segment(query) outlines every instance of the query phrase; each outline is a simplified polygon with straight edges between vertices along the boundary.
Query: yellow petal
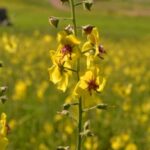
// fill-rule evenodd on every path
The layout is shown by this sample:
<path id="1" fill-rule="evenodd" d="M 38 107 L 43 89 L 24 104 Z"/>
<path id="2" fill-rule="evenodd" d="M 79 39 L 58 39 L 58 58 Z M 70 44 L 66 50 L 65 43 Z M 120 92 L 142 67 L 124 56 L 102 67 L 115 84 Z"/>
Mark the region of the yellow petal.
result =
<path id="1" fill-rule="evenodd" d="M 0 139 L 0 148 L 1 150 L 5 150 L 8 144 L 8 139 L 5 137 L 1 138 Z"/>
<path id="2" fill-rule="evenodd" d="M 61 81 L 57 84 L 57 89 L 62 90 L 64 92 L 65 92 L 68 86 L 68 78 L 69 78 L 68 74 L 63 74 Z"/>
<path id="3" fill-rule="evenodd" d="M 92 71 L 90 70 L 86 72 L 84 76 L 81 77 L 81 80 L 88 81 L 91 79 L 92 79 L 93 75 Z"/>
<path id="4" fill-rule="evenodd" d="M 94 56 L 93 55 L 89 55 L 88 57 L 87 55 L 87 69 L 88 69 L 92 67 L 94 63 Z"/>
<path id="5" fill-rule="evenodd" d="M 79 87 L 83 89 L 87 89 L 88 85 L 86 82 L 87 81 L 81 80 L 79 83 Z"/>
<path id="6" fill-rule="evenodd" d="M 64 43 L 65 38 L 67 35 L 68 34 L 64 31 L 62 31 L 58 33 L 57 38 L 58 42 L 60 43 Z"/>
<path id="7" fill-rule="evenodd" d="M 99 44 L 100 41 L 98 29 L 97 28 L 93 28 L 93 29 L 91 33 L 88 37 L 88 40 L 92 43 L 96 45 Z"/>
<path id="8" fill-rule="evenodd" d="M 55 84 L 59 82 L 61 80 L 62 76 L 61 74 L 58 66 L 54 66 L 54 64 L 52 67 L 48 69 L 50 78 L 50 82 L 51 81 Z"/>
<path id="9" fill-rule="evenodd" d="M 82 89 L 80 87 L 80 80 L 76 85 L 74 91 L 73 90 L 73 95 L 77 97 L 80 96 L 81 96 L 82 92 Z"/>
<path id="10" fill-rule="evenodd" d="M 68 35 L 66 38 L 66 42 L 65 40 L 66 43 L 64 44 L 68 44 L 72 46 L 77 45 L 81 44 L 80 43 L 80 41 L 73 35 Z"/>
<path id="11" fill-rule="evenodd" d="M 82 48 L 82 52 L 84 52 L 93 48 L 93 47 L 90 41 L 86 41 L 88 42 L 85 42 Z M 86 53 L 85 52 L 85 54 L 86 54 Z"/>
<path id="12" fill-rule="evenodd" d="M 5 113 L 3 113 L 1 114 L 0 125 L 0 135 L 2 136 L 6 136 L 7 132 L 6 123 L 6 119 L 7 117 Z"/>
<path id="13" fill-rule="evenodd" d="M 104 88 L 106 83 L 106 79 L 104 78 L 103 78 L 101 83 L 100 84 L 100 85 L 97 91 L 102 92 Z"/>

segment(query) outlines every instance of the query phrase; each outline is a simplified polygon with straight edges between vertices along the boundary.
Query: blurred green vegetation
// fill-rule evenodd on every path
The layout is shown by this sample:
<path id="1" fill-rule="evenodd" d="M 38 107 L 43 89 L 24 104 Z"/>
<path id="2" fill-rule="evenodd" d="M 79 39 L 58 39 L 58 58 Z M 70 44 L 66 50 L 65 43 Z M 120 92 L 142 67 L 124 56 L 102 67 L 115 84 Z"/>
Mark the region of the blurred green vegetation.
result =
<path id="1" fill-rule="evenodd" d="M 150 2 L 146 1 L 129 1 L 131 2 L 125 1 L 115 1 L 113 0 L 109 1 L 103 1 L 101 2 L 97 1 L 93 8 L 92 12 L 83 11 L 80 6 L 77 10 L 78 22 L 79 25 L 84 25 L 89 24 L 89 19 L 92 24 L 99 27 L 103 37 L 115 39 L 126 38 L 130 38 L 134 39 L 149 36 L 149 32 L 148 32 L 150 25 L 150 20 L 148 14 L 147 9 L 149 5 L 150 7 Z M 51 16 L 62 16 L 60 17 L 66 16 L 66 17 L 70 16 L 68 9 L 64 10 L 59 10 L 51 6 L 48 0 L 41 1 L 37 0 L 38 1 L 32 0 L 1 0 L 0 5 L 1 6 L 8 8 L 9 15 L 14 25 L 12 28 L 0 28 L 0 32 L 4 30 L 13 33 L 23 33 L 30 34 L 34 30 L 39 30 L 44 33 L 55 33 L 59 30 L 55 30 L 49 26 L 48 19 Z M 64 26 L 69 22 L 63 22 L 59 25 Z M 142 13 L 145 12 L 145 14 Z"/>

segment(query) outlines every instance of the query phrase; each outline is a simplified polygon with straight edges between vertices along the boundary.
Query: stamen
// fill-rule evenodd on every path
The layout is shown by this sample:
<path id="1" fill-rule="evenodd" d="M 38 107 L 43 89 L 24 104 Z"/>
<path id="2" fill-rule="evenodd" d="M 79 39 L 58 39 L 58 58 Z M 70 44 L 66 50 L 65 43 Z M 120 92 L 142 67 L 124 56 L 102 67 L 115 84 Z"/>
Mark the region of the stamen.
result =
<path id="1" fill-rule="evenodd" d="M 72 51 L 72 47 L 70 45 L 66 45 L 62 48 L 61 53 L 62 53 L 64 58 L 65 55 L 69 55 L 69 58 L 72 59 L 71 57 Z"/>
<path id="2" fill-rule="evenodd" d="M 92 90 L 97 91 L 97 90 L 99 87 L 100 86 L 96 83 L 96 79 L 91 79 L 91 80 L 87 82 L 88 86 L 88 91 L 90 92 L 90 96 L 92 94 Z"/>

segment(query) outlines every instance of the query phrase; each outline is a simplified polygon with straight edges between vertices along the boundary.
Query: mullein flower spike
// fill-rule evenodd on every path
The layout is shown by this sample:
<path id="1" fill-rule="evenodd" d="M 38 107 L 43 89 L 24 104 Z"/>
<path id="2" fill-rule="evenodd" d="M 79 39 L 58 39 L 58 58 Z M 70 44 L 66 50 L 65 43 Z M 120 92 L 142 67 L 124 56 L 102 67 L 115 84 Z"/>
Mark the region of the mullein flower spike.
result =
<path id="1" fill-rule="evenodd" d="M 65 92 L 69 85 L 75 82 L 69 82 L 71 77 L 76 77 L 77 81 L 73 88 L 73 92 L 71 93 L 67 102 L 63 106 L 62 110 L 58 114 L 66 116 L 72 118 L 78 124 L 77 143 L 76 150 L 82 150 L 82 141 L 83 141 L 82 137 L 94 136 L 90 129 L 90 121 L 85 122 L 84 126 L 82 126 L 83 120 L 83 113 L 90 111 L 94 109 L 104 109 L 107 107 L 103 105 L 97 105 L 91 108 L 83 109 L 83 100 L 95 98 L 95 94 L 101 93 L 103 91 L 106 81 L 106 79 L 100 76 L 100 72 L 97 61 L 96 59 L 100 60 L 99 58 L 103 59 L 103 56 L 106 52 L 102 45 L 101 46 L 100 40 L 99 33 L 97 28 L 91 25 L 81 26 L 82 31 L 87 39 L 82 45 L 81 41 L 77 38 L 77 29 L 78 29 L 76 21 L 76 16 L 75 11 L 76 11 L 75 7 L 82 4 L 85 9 L 90 11 L 93 4 L 93 0 L 87 0 L 75 3 L 75 0 L 60 0 L 62 3 L 69 2 L 71 9 L 71 16 L 68 20 L 72 20 L 72 25 L 66 26 L 64 30 L 58 33 L 57 36 L 58 46 L 56 50 L 50 50 L 50 54 L 52 62 L 52 65 L 49 70 L 50 81 L 56 84 L 57 88 Z M 54 27 L 58 27 L 59 19 L 55 17 L 51 17 L 49 21 Z M 78 110 L 78 117 L 76 118 L 72 117 L 72 112 L 70 112 L 73 106 L 77 106 Z M 65 146 L 59 146 L 56 150 L 70 150 L 69 146 L 63 147 Z M 85 58 L 86 58 L 87 67 L 84 67 Z M 75 103 L 72 102 L 73 99 L 78 101 Z M 82 62 L 83 67 L 80 66 Z"/>

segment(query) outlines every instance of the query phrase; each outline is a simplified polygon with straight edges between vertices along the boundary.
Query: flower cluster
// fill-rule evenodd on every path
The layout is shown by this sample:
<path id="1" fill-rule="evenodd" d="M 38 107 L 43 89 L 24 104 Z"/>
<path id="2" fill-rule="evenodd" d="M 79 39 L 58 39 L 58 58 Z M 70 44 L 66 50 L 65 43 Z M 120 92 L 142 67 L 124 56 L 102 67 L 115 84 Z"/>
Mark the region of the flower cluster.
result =
<path id="1" fill-rule="evenodd" d="M 49 68 L 49 72 L 50 80 L 51 81 L 55 84 L 56 84 L 57 88 L 65 92 L 70 82 L 69 81 L 73 75 L 73 73 L 77 73 L 79 77 L 78 83 L 76 85 L 74 89 L 74 95 L 78 96 L 79 95 L 80 97 L 82 92 L 87 92 L 91 95 L 94 93 L 98 93 L 102 91 L 104 87 L 106 80 L 101 76 L 100 75 L 100 69 L 97 63 L 97 59 L 102 58 L 103 58 L 103 54 L 107 53 L 106 52 L 103 47 L 100 43 L 99 33 L 97 28 L 89 25 L 87 26 L 83 26 L 82 28 L 87 38 L 87 40 L 82 45 L 81 42 L 73 33 L 70 33 L 65 30 L 60 32 L 57 36 L 58 46 L 57 50 L 52 50 L 50 51 L 50 55 L 52 62 L 53 65 Z M 84 66 L 84 62 L 86 56 L 87 67 L 86 68 L 82 68 L 82 74 L 84 71 L 84 75 L 80 75 L 81 73 L 75 65 L 78 63 L 79 59 L 82 64 L 80 64 L 81 68 L 83 63 Z"/>
<path id="2" fill-rule="evenodd" d="M 91 122 L 86 121 L 82 129 L 83 123 L 83 112 L 85 112 L 94 109 L 106 109 L 107 105 L 97 105 L 90 108 L 84 109 L 85 105 L 83 107 L 83 100 L 86 101 L 88 96 L 90 99 L 98 93 L 102 92 L 105 85 L 106 79 L 101 76 L 99 65 L 99 59 L 103 59 L 103 55 L 107 53 L 106 52 L 103 47 L 100 43 L 100 39 L 98 30 L 96 27 L 89 25 L 83 26 L 78 28 L 76 24 L 75 9 L 76 6 L 83 4 L 84 8 L 90 11 L 93 4 L 93 0 L 84 1 L 77 3 L 73 0 L 68 1 L 62 1 L 62 3 L 67 2 L 70 4 L 71 10 L 71 18 L 73 26 L 69 25 L 62 32 L 58 33 L 57 37 L 58 45 L 57 50 L 50 50 L 50 56 L 52 61 L 52 65 L 49 70 L 50 81 L 56 84 L 57 88 L 65 92 L 68 87 L 74 88 L 70 94 L 69 98 L 71 102 L 64 104 L 62 111 L 58 112 L 59 114 L 67 116 L 72 119 L 78 124 L 77 143 L 77 148 L 75 149 L 81 150 L 83 137 L 94 136 L 92 132 L 89 127 Z M 52 26 L 57 27 L 59 22 L 59 17 L 50 17 L 49 21 Z M 84 43 L 77 37 L 78 29 L 82 29 L 83 34 L 87 37 Z M 78 105 L 78 115 L 72 115 L 71 110 L 70 112 L 71 107 Z M 61 150 L 69 150 L 70 146 L 60 146 L 56 149 Z M 78 100 L 78 102 L 73 102 L 73 100 Z M 77 79 L 74 85 L 75 77 Z"/>

